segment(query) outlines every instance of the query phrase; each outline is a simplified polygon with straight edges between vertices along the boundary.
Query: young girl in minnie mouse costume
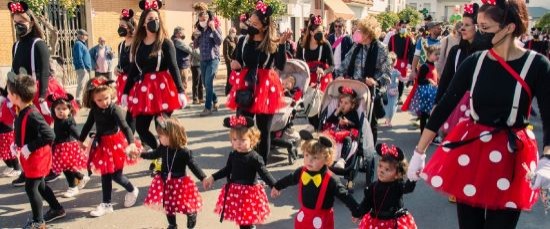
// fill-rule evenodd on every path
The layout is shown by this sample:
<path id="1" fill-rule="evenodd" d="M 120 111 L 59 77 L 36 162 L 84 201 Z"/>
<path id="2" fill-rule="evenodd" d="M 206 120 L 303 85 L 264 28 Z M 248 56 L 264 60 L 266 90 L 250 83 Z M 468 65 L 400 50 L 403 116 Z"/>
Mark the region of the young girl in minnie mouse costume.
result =
<path id="1" fill-rule="evenodd" d="M 242 229 L 256 228 L 254 225 L 263 223 L 270 213 L 268 200 L 263 185 L 259 184 L 256 179 L 256 173 L 271 187 L 275 184 L 275 180 L 266 168 L 262 158 L 253 148 L 258 143 L 260 134 L 252 119 L 244 116 L 232 116 L 225 119 L 223 125 L 231 130 L 229 134 L 233 150 L 229 155 L 226 166 L 204 180 L 203 183 L 205 189 L 209 189 L 213 184 L 215 180 L 226 178 L 228 183 L 224 185 L 217 200 L 215 212 L 221 215 L 220 221 L 224 219 L 234 221 Z"/>
<path id="2" fill-rule="evenodd" d="M 79 138 L 79 134 L 74 116 L 76 113 L 72 106 L 72 102 L 74 98 L 71 94 L 67 94 L 64 96 L 49 95 L 47 98 L 48 102 L 52 104 L 51 110 L 54 112 L 54 128 L 55 138 L 53 146 L 53 156 L 52 171 L 56 174 L 63 173 L 68 182 L 69 188 L 63 195 L 66 198 L 70 198 L 78 194 L 80 189 L 82 189 L 90 179 L 89 177 L 82 174 L 78 171 L 86 168 L 88 159 L 81 149 L 78 139 Z"/>
<path id="3" fill-rule="evenodd" d="M 257 1 L 255 10 L 250 16 L 248 20 L 248 35 L 239 41 L 236 48 L 235 59 L 231 64 L 232 70 L 241 70 L 239 76 L 229 82 L 232 86 L 227 101 L 227 106 L 231 109 L 237 109 L 237 114 L 256 118 L 256 124 L 261 133 L 261 139 L 258 150 L 267 165 L 268 154 L 270 149 L 270 129 L 274 114 L 278 109 L 285 106 L 284 100 L 283 89 L 279 76 L 275 69 L 283 70 L 286 63 L 285 47 L 285 43 L 290 37 L 290 32 L 285 32 L 281 37 L 277 38 L 275 26 L 272 19 L 273 8 L 261 1 Z"/>
<path id="4" fill-rule="evenodd" d="M 14 132 L 13 125 L 16 114 L 15 108 L 11 102 L 6 100 L 7 93 L 4 89 L 0 88 L 0 157 L 5 163 L 7 167 L 2 173 L 1 176 L 12 177 L 18 176 L 21 174 L 21 170 L 17 154 L 12 154 L 10 147 L 14 141 Z"/>
<path id="5" fill-rule="evenodd" d="M 136 125 L 136 130 L 143 142 L 153 149 L 157 149 L 158 145 L 156 138 L 149 130 L 150 125 L 156 115 L 166 114 L 170 115 L 172 112 L 186 106 L 187 100 L 181 80 L 180 73 L 176 59 L 176 53 L 174 45 L 168 36 L 164 28 L 163 19 L 160 14 L 159 10 L 162 6 L 162 1 L 158 0 L 142 0 L 138 4 L 143 11 L 141 14 L 132 43 L 130 54 L 130 70 L 128 74 L 128 79 L 124 89 L 124 93 L 121 98 L 122 106 L 127 106 L 130 113 L 135 117 Z"/>
<path id="6" fill-rule="evenodd" d="M 119 26 L 117 32 L 124 40 L 118 44 L 119 56 L 119 61 L 117 66 L 115 70 L 117 76 L 116 83 L 117 94 L 118 104 L 120 104 L 124 93 L 124 89 L 128 78 L 128 74 L 130 70 L 131 66 L 130 59 L 130 50 L 133 39 L 134 30 L 136 29 L 137 24 L 134 18 L 134 11 L 131 9 L 122 9 L 120 17 Z M 127 122 L 130 126 L 133 132 L 135 132 L 135 122 L 132 116 L 131 112 L 127 112 L 126 119 Z"/>
<path id="7" fill-rule="evenodd" d="M 357 210 L 353 212 L 355 222 L 359 221 L 359 218 L 363 217 L 359 225 L 360 229 L 374 228 L 385 229 L 417 229 L 413 216 L 403 207 L 403 195 L 414 191 L 416 183 L 410 180 L 404 181 L 404 176 L 407 170 L 407 162 L 401 149 L 393 145 L 381 144 L 376 145 L 376 151 L 381 158 L 378 164 L 377 174 L 378 180 L 370 184 L 364 191 L 364 198 Z"/>
<path id="8" fill-rule="evenodd" d="M 35 96 L 36 91 L 36 82 L 31 76 L 25 75 L 21 75 L 17 76 L 10 72 L 7 79 L 8 98 L 16 107 L 18 114 L 14 124 L 15 132 L 15 140 L 12 149 L 13 153 L 21 153 L 21 164 L 25 172 L 25 188 L 32 210 L 32 220 L 28 222 L 24 228 L 35 228 L 46 229 L 45 223 L 66 216 L 65 211 L 56 198 L 51 188 L 47 186 L 44 177 L 49 173 L 52 163 L 52 157 L 51 144 L 54 139 L 54 133 L 45 121 L 43 117 L 36 109 L 32 101 Z M 48 203 L 50 209 L 46 214 L 42 215 L 43 197 Z"/>
<path id="9" fill-rule="evenodd" d="M 184 126 L 175 118 L 166 118 L 159 117 L 158 120 L 157 132 L 159 136 L 160 147 L 153 151 L 145 153 L 141 153 L 141 158 L 148 159 L 157 159 L 162 158 L 162 165 L 161 172 L 154 177 L 145 200 L 145 205 L 154 209 L 160 210 L 164 210 L 169 224 L 168 229 L 177 229 L 176 218 L 176 213 L 187 214 L 187 228 L 191 229 L 195 227 L 198 212 L 202 205 L 202 199 L 194 182 L 190 177 L 186 175 L 186 167 L 188 167 L 198 179 L 202 181 L 206 177 L 203 171 L 196 163 L 193 158 L 192 151 L 187 148 L 187 137 Z"/>
<path id="10" fill-rule="evenodd" d="M 96 129 L 96 137 L 97 145 L 92 147 L 90 151 L 90 159 L 93 168 L 101 174 L 102 190 L 103 197 L 102 202 L 95 210 L 89 213 L 95 218 L 114 211 L 111 203 L 112 187 L 112 180 L 124 187 L 128 193 L 125 195 L 124 207 L 130 207 L 134 205 L 138 196 L 139 190 L 131 184 L 127 177 L 123 175 L 123 169 L 126 164 L 133 164 L 137 161 L 128 159 L 126 153 L 134 152 L 138 151 L 130 128 L 126 122 L 121 108 L 114 103 L 115 89 L 109 85 L 115 82 L 108 80 L 104 77 L 95 77 L 88 82 L 86 90 L 83 97 L 84 106 L 90 108 L 90 112 L 80 134 L 79 140 L 82 142 L 86 139 L 91 129 L 95 123 Z"/>
<path id="11" fill-rule="evenodd" d="M 334 196 L 342 201 L 350 211 L 354 211 L 357 207 L 357 203 L 353 197 L 348 192 L 346 188 L 339 180 L 339 178 L 333 175 L 328 168 L 333 162 L 334 148 L 332 140 L 327 137 L 322 135 L 315 137 L 309 132 L 303 130 L 299 132 L 301 137 L 304 141 L 301 148 L 304 155 L 304 165 L 278 181 L 272 190 L 271 195 L 274 198 L 280 196 L 280 190 L 284 189 L 292 185 L 298 185 L 298 200 L 300 204 L 300 209 L 295 219 L 294 228 L 299 229 L 334 229 L 334 217 L 333 212 Z"/>

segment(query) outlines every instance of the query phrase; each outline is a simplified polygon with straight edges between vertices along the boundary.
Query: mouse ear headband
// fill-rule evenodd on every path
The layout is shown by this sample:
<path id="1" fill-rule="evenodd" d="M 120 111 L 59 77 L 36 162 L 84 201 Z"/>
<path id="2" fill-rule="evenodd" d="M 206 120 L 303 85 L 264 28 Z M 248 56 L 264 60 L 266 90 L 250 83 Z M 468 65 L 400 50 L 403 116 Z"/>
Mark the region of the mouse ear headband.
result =
<path id="1" fill-rule="evenodd" d="M 389 145 L 385 143 L 380 144 L 376 145 L 376 153 L 382 157 L 389 156 L 397 160 L 397 161 L 401 161 L 404 160 L 404 154 L 402 150 L 394 145 Z"/>
<path id="2" fill-rule="evenodd" d="M 53 103 L 59 100 L 62 100 L 66 102 L 70 102 L 75 99 L 73 95 L 69 93 L 64 93 L 66 94 L 51 94 L 46 97 L 46 98 L 49 102 Z"/>
<path id="3" fill-rule="evenodd" d="M 300 138 L 306 141 L 315 140 L 316 140 L 323 146 L 327 148 L 332 148 L 334 144 L 333 143 L 331 139 L 325 136 L 321 135 L 318 137 L 314 137 L 312 133 L 306 130 L 302 130 L 299 132 Z"/>
<path id="4" fill-rule="evenodd" d="M 26 2 L 9 2 L 7 5 L 9 10 L 11 14 L 18 14 L 27 12 L 27 11 L 29 8 Z"/>
<path id="5" fill-rule="evenodd" d="M 161 7 L 162 9 L 163 4 L 161 0 L 142 0 L 139 2 L 139 6 L 143 11 L 152 10 L 159 10 Z"/>
<path id="6" fill-rule="evenodd" d="M 229 128 L 233 129 L 236 128 L 243 128 L 241 127 L 249 128 L 254 126 L 254 120 L 251 118 L 243 116 L 231 116 L 224 119 L 223 126 Z"/>
<path id="7" fill-rule="evenodd" d="M 260 0 L 256 2 L 255 10 L 255 14 L 257 15 L 264 26 L 268 25 L 268 19 L 273 13 L 273 8 L 267 4 Z"/>
<path id="8" fill-rule="evenodd" d="M 131 9 L 122 9 L 121 12 L 121 14 L 120 18 L 126 21 L 128 21 L 133 18 L 134 14 L 134 11 Z"/>

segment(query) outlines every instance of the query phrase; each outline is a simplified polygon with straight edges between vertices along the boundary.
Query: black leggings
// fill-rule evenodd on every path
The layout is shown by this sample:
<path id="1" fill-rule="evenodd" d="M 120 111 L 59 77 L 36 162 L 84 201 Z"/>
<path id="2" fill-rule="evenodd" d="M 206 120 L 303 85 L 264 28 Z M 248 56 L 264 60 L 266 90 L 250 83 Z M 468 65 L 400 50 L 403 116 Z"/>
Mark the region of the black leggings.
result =
<path id="1" fill-rule="evenodd" d="M 457 211 L 459 224 L 459 228 L 464 229 L 512 229 L 516 227 L 521 211 L 512 209 L 496 210 L 489 210 L 482 208 L 472 207 L 472 206 L 460 203 L 457 203 Z"/>
<path id="2" fill-rule="evenodd" d="M 195 228 L 197 218 L 197 214 L 195 213 L 191 213 L 193 214 L 187 214 L 187 228 Z M 166 215 L 169 225 L 175 226 L 177 225 L 176 221 L 176 217 L 177 216 L 168 214 Z"/>
<path id="3" fill-rule="evenodd" d="M 405 84 L 403 82 L 399 81 L 398 86 L 398 100 L 400 100 L 404 91 Z"/>
<path id="4" fill-rule="evenodd" d="M 143 142 L 148 145 L 151 149 L 156 149 L 158 146 L 157 140 L 153 134 L 149 129 L 152 122 L 155 116 L 149 115 L 140 115 L 136 117 L 135 116 L 136 130 L 137 132 L 142 142 Z"/>
<path id="5" fill-rule="evenodd" d="M 255 226 L 253 225 L 239 225 L 239 228 L 242 229 L 251 229 Z"/>
<path id="6" fill-rule="evenodd" d="M 13 159 L 7 160 L 4 160 L 4 161 L 7 166 L 7 167 L 11 168 L 15 170 L 21 170 L 19 162 L 17 158 Z"/>
<path id="7" fill-rule="evenodd" d="M 126 115 L 125 119 L 130 128 L 131 128 L 133 134 L 134 133 L 136 132 L 136 121 L 135 119 L 130 112 L 127 112 Z"/>
<path id="8" fill-rule="evenodd" d="M 101 176 L 102 186 L 103 199 L 103 203 L 111 203 L 112 185 L 112 181 L 114 181 L 125 188 L 127 192 L 132 192 L 134 191 L 134 187 L 130 182 L 127 177 L 122 174 L 123 170 L 118 170 L 111 174 L 104 174 Z"/>
<path id="9" fill-rule="evenodd" d="M 271 144 L 271 126 L 274 115 L 272 114 L 254 114 L 244 111 L 237 112 L 244 116 L 251 117 L 256 119 L 256 125 L 261 133 L 260 141 L 257 147 L 258 152 L 262 157 L 266 166 L 268 163 L 268 158 L 270 150 Z"/>
<path id="10" fill-rule="evenodd" d="M 76 185 L 75 179 L 82 180 L 84 176 L 83 174 L 77 171 L 77 172 L 72 171 L 68 170 L 64 171 L 63 172 L 70 188 L 74 188 Z"/>
<path id="11" fill-rule="evenodd" d="M 42 211 L 43 203 L 43 198 L 49 204 L 50 208 L 55 210 L 59 210 L 64 209 L 57 200 L 52 190 L 46 183 L 43 178 L 25 178 L 25 190 L 28 197 L 32 209 L 33 219 L 34 222 L 43 222 L 43 209 Z"/>
<path id="12" fill-rule="evenodd" d="M 422 134 L 425 127 L 430 116 L 429 114 L 425 113 L 421 113 L 419 117 L 420 122 L 420 126 L 421 134 Z"/>

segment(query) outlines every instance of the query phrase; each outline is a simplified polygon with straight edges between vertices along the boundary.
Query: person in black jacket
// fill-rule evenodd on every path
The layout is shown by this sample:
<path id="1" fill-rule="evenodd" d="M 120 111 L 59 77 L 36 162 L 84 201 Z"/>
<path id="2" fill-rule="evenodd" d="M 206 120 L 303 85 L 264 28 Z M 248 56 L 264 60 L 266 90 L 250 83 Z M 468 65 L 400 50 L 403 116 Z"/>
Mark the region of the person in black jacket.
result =
<path id="1" fill-rule="evenodd" d="M 408 21 L 402 20 L 398 23 L 399 28 L 398 32 L 392 36 L 390 38 L 388 42 L 388 52 L 394 52 L 397 56 L 397 60 L 395 68 L 399 70 L 401 77 L 407 77 L 407 70 L 411 68 L 412 61 L 414 56 L 415 48 L 415 41 L 413 36 L 411 36 L 407 29 Z M 403 93 L 405 84 L 404 82 L 399 81 L 398 88 L 399 93 L 398 96 L 398 104 L 401 103 L 401 97 Z"/>
<path id="2" fill-rule="evenodd" d="M 334 29 L 334 33 L 332 33 L 328 36 L 328 40 L 331 45 L 333 56 L 334 68 L 335 70 L 339 68 L 347 53 L 351 49 L 353 42 L 350 36 L 346 32 L 346 27 L 345 22 L 343 18 L 337 18 L 333 24 Z"/>

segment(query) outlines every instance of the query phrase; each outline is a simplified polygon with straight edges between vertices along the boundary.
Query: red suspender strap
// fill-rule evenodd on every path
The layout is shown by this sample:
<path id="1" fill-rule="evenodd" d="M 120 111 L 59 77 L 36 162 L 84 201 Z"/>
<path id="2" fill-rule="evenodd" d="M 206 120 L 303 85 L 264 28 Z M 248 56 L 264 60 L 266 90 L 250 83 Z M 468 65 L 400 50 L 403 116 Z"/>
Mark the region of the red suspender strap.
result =
<path id="1" fill-rule="evenodd" d="M 329 182 L 331 177 L 331 173 L 330 170 L 327 169 L 325 176 L 320 187 L 320 192 L 317 199 L 315 210 L 321 210 L 325 198 L 328 185 Z"/>
<path id="2" fill-rule="evenodd" d="M 501 57 L 492 49 L 489 50 L 489 51 L 491 55 L 497 59 L 501 66 L 505 68 L 505 70 L 515 78 L 521 85 L 528 95 L 530 100 L 531 98 L 532 100 L 532 92 L 529 86 L 528 85 L 512 67 Z"/>
<path id="3" fill-rule="evenodd" d="M 388 50 L 394 52 L 395 52 L 395 43 L 394 41 L 395 39 L 394 40 L 395 36 L 394 34 L 391 38 L 392 50 Z"/>
<path id="4" fill-rule="evenodd" d="M 29 114 L 30 113 L 32 108 L 31 108 L 27 110 L 23 117 L 21 127 L 21 140 L 20 138 L 21 143 L 21 147 L 23 147 L 25 143 L 26 129 L 27 121 Z"/>

